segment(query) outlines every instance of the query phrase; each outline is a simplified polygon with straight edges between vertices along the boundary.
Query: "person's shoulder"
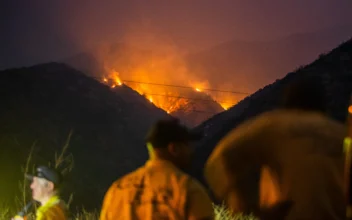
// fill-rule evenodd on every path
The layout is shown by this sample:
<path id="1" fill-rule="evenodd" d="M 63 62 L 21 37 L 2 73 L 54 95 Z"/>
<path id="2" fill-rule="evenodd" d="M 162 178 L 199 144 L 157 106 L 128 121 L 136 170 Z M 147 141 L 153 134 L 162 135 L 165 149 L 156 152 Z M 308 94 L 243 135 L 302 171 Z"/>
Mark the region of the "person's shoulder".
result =
<path id="1" fill-rule="evenodd" d="M 251 140 L 255 140 L 259 137 L 265 137 L 266 141 L 271 136 L 275 137 L 279 133 L 290 131 L 294 128 L 304 129 L 311 130 L 315 127 L 319 127 L 327 129 L 332 129 L 341 133 L 344 129 L 344 125 L 341 123 L 319 112 L 311 111 L 296 110 L 286 109 L 276 109 L 266 112 L 262 113 L 247 120 L 238 125 L 238 126 L 229 132 L 219 143 L 219 145 L 225 145 L 228 143 L 246 141 Z"/>
<path id="2" fill-rule="evenodd" d="M 120 196 L 116 196 L 119 195 L 124 195 L 124 191 L 132 188 L 135 187 L 137 181 L 136 180 L 137 177 L 140 177 L 141 168 L 138 168 L 138 169 L 123 176 L 116 180 L 110 185 L 105 194 L 104 199 L 104 204 L 105 208 L 110 206 L 112 205 L 116 205 L 117 198 L 123 198 Z"/>
<path id="3" fill-rule="evenodd" d="M 142 175 L 144 171 L 144 167 L 141 167 L 129 173 L 124 175 L 116 180 L 111 184 L 110 188 L 123 188 L 135 183 L 135 182 L 139 182 L 143 175 Z"/>
<path id="4" fill-rule="evenodd" d="M 48 208 L 43 214 L 43 217 L 50 219 L 60 219 L 65 220 L 63 219 L 68 219 L 68 209 L 64 201 L 60 200 L 61 201 L 57 203 Z"/>
<path id="5" fill-rule="evenodd" d="M 334 137 L 340 139 L 344 137 L 346 130 L 346 126 L 342 123 L 329 116 L 319 112 L 314 111 L 292 110 L 287 110 L 282 112 L 281 110 L 282 114 L 278 115 L 277 118 L 278 123 L 275 124 L 279 127 L 277 129 L 281 132 L 287 132 L 296 134 L 298 133 L 302 133 L 308 136 L 313 137 L 317 136 L 326 137 Z"/>
<path id="6" fill-rule="evenodd" d="M 263 121 L 265 120 L 272 123 L 273 124 L 277 125 L 278 123 L 283 124 L 288 124 L 297 123 L 301 124 L 303 122 L 306 124 L 328 124 L 331 126 L 343 127 L 344 125 L 340 122 L 336 120 L 328 115 L 317 111 L 311 111 L 295 109 L 277 109 L 267 112 L 263 113 L 253 118 L 256 119 L 251 121 Z"/>

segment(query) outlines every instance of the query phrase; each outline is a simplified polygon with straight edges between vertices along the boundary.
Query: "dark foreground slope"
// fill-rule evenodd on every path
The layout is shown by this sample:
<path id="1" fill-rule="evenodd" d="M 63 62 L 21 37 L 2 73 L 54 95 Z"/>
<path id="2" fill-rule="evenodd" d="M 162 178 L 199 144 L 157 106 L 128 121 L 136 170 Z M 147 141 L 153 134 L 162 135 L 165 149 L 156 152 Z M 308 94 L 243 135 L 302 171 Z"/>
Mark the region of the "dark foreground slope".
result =
<path id="1" fill-rule="evenodd" d="M 156 120 L 168 116 L 165 112 L 157 108 L 131 89 L 124 86 L 112 89 L 63 64 L 51 63 L 26 68 L 5 70 L 0 72 L 0 150 L 0 202 L 12 203 L 15 199 L 15 195 L 19 192 L 18 184 L 23 178 L 21 166 L 24 166 L 32 144 L 36 143 L 33 154 L 32 164 L 43 164 L 54 163 L 55 152 L 59 152 L 72 129 L 73 133 L 66 156 L 72 153 L 74 164 L 73 170 L 67 175 L 68 182 L 63 193 L 67 196 L 71 191 L 74 197 L 72 207 L 99 208 L 104 194 L 108 187 L 115 179 L 124 174 L 131 171 L 144 162 L 147 157 L 143 139 L 150 125 Z"/>
<path id="2" fill-rule="evenodd" d="M 202 179 L 201 173 L 204 163 L 220 139 L 239 124 L 244 121 L 263 112 L 271 110 L 278 107 L 281 100 L 281 96 L 284 86 L 291 81 L 307 76 L 316 76 L 326 87 L 328 97 L 328 112 L 331 117 L 342 122 L 346 120 L 349 98 L 352 92 L 352 38 L 326 55 L 321 56 L 311 64 L 301 68 L 294 72 L 289 73 L 283 78 L 259 90 L 236 105 L 227 111 L 217 115 L 197 127 L 197 129 L 204 129 L 206 136 L 198 146 L 196 153 L 196 157 L 194 173 L 198 178 Z"/>

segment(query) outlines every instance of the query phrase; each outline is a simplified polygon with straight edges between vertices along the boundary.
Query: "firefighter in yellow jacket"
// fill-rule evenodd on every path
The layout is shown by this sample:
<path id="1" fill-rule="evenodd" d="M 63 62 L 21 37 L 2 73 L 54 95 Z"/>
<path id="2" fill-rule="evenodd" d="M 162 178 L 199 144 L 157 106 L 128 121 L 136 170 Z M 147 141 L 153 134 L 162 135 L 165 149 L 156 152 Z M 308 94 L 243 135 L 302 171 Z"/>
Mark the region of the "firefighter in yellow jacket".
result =
<path id="1" fill-rule="evenodd" d="M 42 205 L 37 209 L 36 214 L 36 220 L 67 220 L 67 209 L 65 203 L 60 199 L 58 194 L 62 181 L 62 177 L 61 173 L 54 169 L 45 166 L 41 166 L 37 168 L 36 175 L 30 175 L 26 174 L 27 179 L 32 181 L 30 187 L 32 191 L 32 198 Z M 12 219 L 16 220 L 20 220 L 25 219 L 21 216 L 17 216 Z"/>
<path id="2" fill-rule="evenodd" d="M 147 137 L 147 146 L 150 154 L 150 158 L 144 166 L 114 182 L 107 192 L 105 196 L 100 217 L 101 220 L 110 220 L 127 219 L 134 220 L 143 219 L 147 220 L 158 219 L 167 219 L 171 220 L 186 219 L 202 219 L 204 220 L 213 219 L 213 212 L 212 203 L 206 191 L 200 183 L 182 171 L 191 163 L 191 150 L 188 142 L 198 140 L 200 136 L 190 131 L 185 127 L 180 125 L 178 120 L 162 120 L 156 123 Z"/>

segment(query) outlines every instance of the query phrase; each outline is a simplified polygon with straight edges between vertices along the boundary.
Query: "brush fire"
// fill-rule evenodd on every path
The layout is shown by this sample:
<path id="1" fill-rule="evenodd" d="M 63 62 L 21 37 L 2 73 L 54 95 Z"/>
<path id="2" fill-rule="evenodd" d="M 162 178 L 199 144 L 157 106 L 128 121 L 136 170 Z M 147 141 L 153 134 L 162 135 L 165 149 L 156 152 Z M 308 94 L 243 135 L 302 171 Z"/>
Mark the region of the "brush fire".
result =
<path id="1" fill-rule="evenodd" d="M 169 114 L 179 111 L 187 112 L 191 112 L 193 110 L 190 106 L 194 101 L 205 102 L 210 101 L 218 103 L 222 108 L 217 111 L 212 112 L 215 114 L 227 109 L 235 103 L 232 102 L 216 102 L 216 96 L 212 96 L 204 91 L 201 83 L 193 83 L 191 87 L 183 86 L 175 86 L 176 88 L 165 86 L 161 84 L 144 82 L 140 81 L 122 81 L 117 71 L 112 71 L 109 75 L 102 78 L 102 83 L 109 84 L 112 89 L 118 86 L 122 86 L 124 84 L 136 91 L 141 95 L 145 97 L 151 103 L 167 112 Z M 206 98 L 190 98 L 191 93 L 203 93 L 202 97 L 206 96 Z M 200 109 L 206 112 L 206 109 Z M 190 91 L 192 87 L 194 91 Z M 233 100 L 227 99 L 231 101 Z"/>
<path id="2" fill-rule="evenodd" d="M 103 77 L 103 82 L 109 84 L 111 88 L 115 88 L 116 86 L 120 86 L 124 84 L 131 88 L 143 96 L 152 103 L 156 106 L 162 109 L 170 114 L 178 110 L 183 109 L 190 102 L 184 98 L 179 98 L 179 94 L 171 89 L 166 89 L 161 86 L 152 85 L 139 83 L 140 82 L 124 82 L 120 79 L 119 75 L 116 71 L 112 71 L 109 77 Z"/>
<path id="3" fill-rule="evenodd" d="M 89 61 L 84 56 L 70 62 L 71 65 L 97 78 L 115 90 L 119 87 L 125 85 L 134 90 L 146 98 L 150 104 L 152 104 L 168 113 L 185 121 L 197 121 L 191 125 L 200 123 L 216 114 L 228 109 L 246 96 L 246 95 L 233 92 L 227 92 L 223 90 L 232 90 L 235 85 L 229 80 L 223 82 L 220 73 L 218 77 L 207 76 L 207 72 L 201 69 L 192 69 L 187 51 L 182 50 L 176 45 L 172 39 L 162 34 L 150 27 L 140 27 L 134 26 L 132 30 L 126 32 L 120 43 L 105 42 L 98 46 L 90 52 Z M 215 81 L 209 82 L 208 78 L 215 78 Z"/>
<path id="4" fill-rule="evenodd" d="M 168 45 L 160 46 L 160 43 L 150 50 L 139 50 L 129 46 L 123 45 L 111 48 L 103 52 L 102 55 L 97 56 L 104 75 L 102 82 L 114 89 L 120 86 L 125 85 L 134 90 L 146 98 L 148 102 L 163 110 L 169 114 L 179 118 L 188 125 L 195 126 L 214 115 L 226 110 L 238 102 L 243 96 L 239 96 L 218 90 L 210 90 L 211 83 L 196 74 L 191 73 L 179 52 L 175 48 Z"/>

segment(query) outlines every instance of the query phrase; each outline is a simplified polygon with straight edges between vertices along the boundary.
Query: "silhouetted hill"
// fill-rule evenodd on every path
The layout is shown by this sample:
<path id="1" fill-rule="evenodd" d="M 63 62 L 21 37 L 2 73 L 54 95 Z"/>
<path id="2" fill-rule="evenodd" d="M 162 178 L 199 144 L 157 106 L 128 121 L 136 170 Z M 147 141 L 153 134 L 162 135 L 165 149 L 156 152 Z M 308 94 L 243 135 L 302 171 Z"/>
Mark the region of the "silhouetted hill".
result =
<path id="1" fill-rule="evenodd" d="M 117 178 L 143 164 L 147 158 L 147 152 L 144 145 L 144 137 L 148 129 L 157 119 L 169 117 L 165 112 L 151 104 L 136 92 L 125 86 L 113 89 L 63 64 L 51 63 L 26 68 L 4 70 L 0 72 L 0 143 L 1 149 L 0 168 L 0 202 L 14 202 L 15 194 L 18 190 L 18 182 L 24 178 L 21 169 L 25 164 L 31 145 L 36 142 L 33 160 L 36 164 L 47 164 L 54 161 L 54 152 L 59 152 L 66 140 L 71 129 L 73 129 L 73 133 L 68 151 L 74 157 L 74 168 L 68 176 L 67 189 L 74 194 L 72 207 L 99 208 L 104 194 L 110 184 Z"/>
<path id="2" fill-rule="evenodd" d="M 181 88 L 158 85 L 150 85 L 148 82 L 160 84 L 175 84 L 186 85 L 192 78 L 191 74 L 188 76 L 182 76 L 183 67 L 181 63 L 178 65 L 179 60 L 173 57 L 172 51 L 168 54 L 162 54 L 166 51 L 154 51 L 150 49 L 142 49 L 121 43 L 113 45 L 103 53 L 98 50 L 79 54 L 68 58 L 63 61 L 69 65 L 83 72 L 89 76 L 99 79 L 110 75 L 109 70 L 113 69 L 120 74 L 120 76 L 136 82 L 126 83 L 132 88 L 142 88 L 141 90 L 147 93 L 146 99 L 151 96 L 156 104 L 161 103 L 165 106 L 174 106 L 173 110 L 171 111 L 171 115 L 178 117 L 187 125 L 191 127 L 197 126 L 202 122 L 214 115 L 225 110 L 210 96 L 202 92 L 198 92 L 192 89 Z M 146 82 L 147 84 L 141 84 L 137 82 Z M 175 65 L 169 66 L 175 61 Z M 182 69 L 178 73 L 177 68 Z M 111 85 L 115 83 L 111 81 Z M 158 69 L 159 67 L 164 69 Z"/>
<path id="3" fill-rule="evenodd" d="M 186 58 L 190 71 L 194 74 L 206 77 L 212 83 L 212 87 L 229 87 L 225 89 L 234 88 L 239 91 L 249 92 L 253 92 L 277 79 L 281 78 L 288 72 L 298 68 L 299 66 L 308 64 L 314 61 L 319 54 L 326 53 L 352 36 L 352 23 L 351 25 L 339 26 L 310 33 L 301 33 L 270 41 L 240 41 L 236 40 L 224 43 L 210 49 L 195 54 L 191 54 Z"/>
<path id="4" fill-rule="evenodd" d="M 170 45 L 163 45 L 159 48 L 138 48 L 132 45 L 123 43 L 113 44 L 104 48 L 99 48 L 67 58 L 64 62 L 93 77 L 100 77 L 113 69 L 124 79 L 142 82 L 154 82 L 162 84 L 181 85 L 187 85 L 191 81 L 200 81 L 207 80 L 211 88 L 241 92 L 251 93 L 274 80 L 282 77 L 287 72 L 312 61 L 320 54 L 330 50 L 352 35 L 352 25 L 346 25 L 309 33 L 296 34 L 284 38 L 263 42 L 258 41 L 254 42 L 236 41 L 227 42 L 218 46 L 195 54 L 181 55 L 178 50 Z M 174 98 L 159 96 L 172 93 L 172 96 L 190 97 L 189 103 L 171 114 L 181 118 L 183 122 L 190 126 L 195 126 L 222 111 L 221 106 L 215 102 L 202 102 L 198 100 L 200 94 L 193 91 L 185 91 L 185 89 L 133 83 L 129 86 L 140 86 L 147 89 L 147 93 L 158 94 L 153 99 L 166 99 L 170 98 L 171 102 L 175 102 Z M 211 94 L 216 95 L 218 99 L 235 103 L 243 98 L 243 95 L 233 95 L 229 97 L 224 93 Z M 186 100 L 178 99 L 179 104 Z"/>
<path id="5" fill-rule="evenodd" d="M 289 73 L 283 78 L 259 90 L 252 95 L 246 98 L 230 109 L 213 117 L 200 125 L 195 129 L 200 129 L 204 130 L 206 136 L 198 145 L 196 152 L 196 156 L 197 160 L 195 161 L 193 174 L 203 181 L 201 172 L 203 168 L 204 163 L 220 139 L 239 124 L 244 121 L 259 114 L 273 109 L 278 107 L 280 102 L 284 86 L 293 80 L 308 76 L 317 76 L 325 86 L 327 91 L 328 111 L 329 115 L 336 120 L 343 121 L 346 119 L 349 100 L 352 90 L 352 38 L 326 55 L 321 56 L 311 64 L 305 66 L 294 72 Z"/>

